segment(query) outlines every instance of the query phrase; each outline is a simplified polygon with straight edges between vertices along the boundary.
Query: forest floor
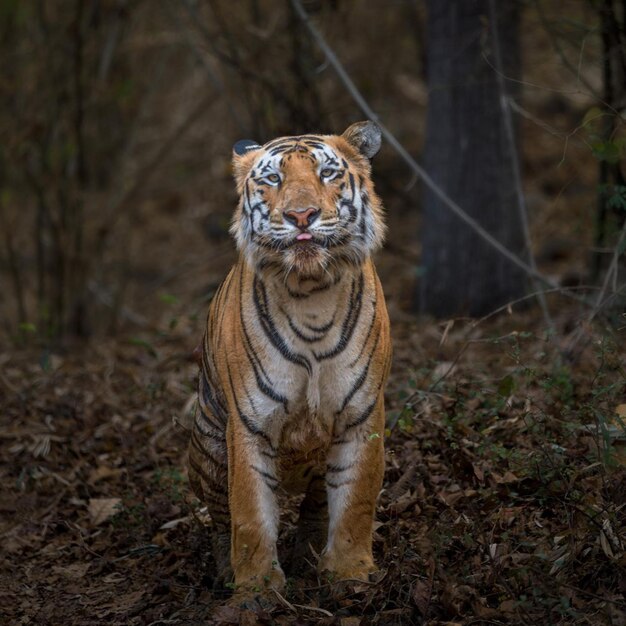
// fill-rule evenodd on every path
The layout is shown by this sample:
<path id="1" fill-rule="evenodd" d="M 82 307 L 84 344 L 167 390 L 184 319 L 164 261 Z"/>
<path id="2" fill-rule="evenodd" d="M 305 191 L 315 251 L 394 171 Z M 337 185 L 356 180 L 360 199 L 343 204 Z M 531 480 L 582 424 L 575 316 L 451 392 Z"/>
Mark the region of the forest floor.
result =
<path id="1" fill-rule="evenodd" d="M 202 323 L 196 318 L 186 325 L 175 317 L 159 331 L 96 342 L 53 354 L 31 347 L 0 354 L 1 519 L 0 622 L 8 624 L 90 625 L 97 624 L 337 624 L 344 626 L 375 624 L 626 624 L 626 400 L 624 331 L 587 329 L 575 364 L 561 357 L 562 340 L 578 320 L 559 299 L 556 336 L 545 335 L 543 320 L 534 308 L 506 312 L 479 323 L 465 321 L 443 324 L 396 314 L 394 366 L 388 391 L 387 465 L 377 511 L 375 550 L 380 572 L 376 582 L 335 588 L 316 577 L 313 553 L 309 563 L 288 563 L 295 511 L 285 511 L 280 542 L 288 578 L 287 591 L 272 610 L 243 610 L 228 606 L 229 589 L 214 589 L 214 569 L 205 525 L 210 518 L 192 496 L 187 482 L 185 459 L 188 414 L 193 410 L 196 367 L 190 357 Z"/>

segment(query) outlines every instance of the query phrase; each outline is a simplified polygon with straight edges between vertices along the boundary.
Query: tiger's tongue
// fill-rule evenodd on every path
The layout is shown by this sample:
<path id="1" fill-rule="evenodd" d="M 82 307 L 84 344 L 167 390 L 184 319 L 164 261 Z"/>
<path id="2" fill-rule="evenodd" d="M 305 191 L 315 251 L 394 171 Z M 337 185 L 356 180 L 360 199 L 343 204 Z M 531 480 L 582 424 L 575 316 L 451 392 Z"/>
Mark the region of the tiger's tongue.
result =
<path id="1" fill-rule="evenodd" d="M 309 233 L 299 233 L 301 234 L 297 235 L 296 240 L 300 241 L 313 239 L 312 238 L 312 235 Z"/>

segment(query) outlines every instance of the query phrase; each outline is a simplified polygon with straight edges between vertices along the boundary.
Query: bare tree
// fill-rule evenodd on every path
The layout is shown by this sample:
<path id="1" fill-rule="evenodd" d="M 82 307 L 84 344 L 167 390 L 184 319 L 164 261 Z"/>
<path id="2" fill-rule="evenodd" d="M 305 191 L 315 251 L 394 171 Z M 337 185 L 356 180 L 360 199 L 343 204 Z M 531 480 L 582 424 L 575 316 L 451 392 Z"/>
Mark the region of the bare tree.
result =
<path id="1" fill-rule="evenodd" d="M 424 159 L 427 171 L 440 186 L 494 237 L 516 255 L 525 257 L 523 227 L 514 185 L 516 161 L 507 137 L 497 73 L 489 59 L 493 48 L 494 30 L 491 26 L 488 0 L 428 0 L 428 67 L 429 101 Z M 523 273 L 447 210 L 440 198 L 427 188 L 424 195 L 422 235 L 424 273 L 420 285 L 420 307 L 423 311 L 442 316 L 468 313 L 477 316 L 521 295 L 525 287 Z M 518 76 L 519 66 L 518 8 L 516 2 L 498 4 L 498 30 L 503 72 L 508 77 Z"/>

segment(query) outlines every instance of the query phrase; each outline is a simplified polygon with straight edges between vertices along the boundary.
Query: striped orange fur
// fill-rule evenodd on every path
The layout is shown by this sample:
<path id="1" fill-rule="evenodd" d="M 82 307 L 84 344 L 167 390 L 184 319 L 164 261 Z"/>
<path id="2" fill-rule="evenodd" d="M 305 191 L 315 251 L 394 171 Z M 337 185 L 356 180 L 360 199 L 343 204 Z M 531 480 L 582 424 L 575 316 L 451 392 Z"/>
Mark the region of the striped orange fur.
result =
<path id="1" fill-rule="evenodd" d="M 241 254 L 211 303 L 204 337 L 199 385 L 199 406 L 189 448 L 189 477 L 195 493 L 208 505 L 213 521 L 213 548 L 219 564 L 226 569 L 230 562 L 237 588 L 282 587 L 284 580 L 276 549 L 279 516 L 277 496 L 284 489 L 300 490 L 306 494 L 300 509 L 300 537 L 304 544 L 321 534 L 325 537 L 318 568 L 341 578 L 366 578 L 375 568 L 372 553 L 372 526 L 376 500 L 383 478 L 384 392 L 390 361 L 389 323 L 383 293 L 370 255 L 384 239 L 383 208 L 372 184 L 370 162 L 380 145 L 380 131 L 371 121 L 352 125 L 343 135 L 309 135 L 279 138 L 262 146 L 247 141 L 235 143 L 233 164 L 240 200 L 231 228 Z"/>

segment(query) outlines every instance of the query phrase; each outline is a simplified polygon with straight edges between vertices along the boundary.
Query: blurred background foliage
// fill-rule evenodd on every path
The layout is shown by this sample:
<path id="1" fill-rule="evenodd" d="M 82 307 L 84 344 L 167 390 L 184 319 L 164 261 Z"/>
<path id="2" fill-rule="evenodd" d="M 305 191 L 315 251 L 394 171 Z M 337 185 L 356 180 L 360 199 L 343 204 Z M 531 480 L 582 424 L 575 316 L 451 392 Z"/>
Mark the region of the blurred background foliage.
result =
<path id="1" fill-rule="evenodd" d="M 236 199 L 230 173 L 231 145 L 244 136 L 263 142 L 278 135 L 315 131 L 338 133 L 363 116 L 287 0 L 0 0 L 0 232 L 1 325 L 6 337 L 18 342 L 34 338 L 47 341 L 115 332 L 124 327 L 154 327 L 177 306 L 191 317 L 205 311 L 206 302 L 236 255 L 227 230 Z M 523 186 L 531 224 L 531 238 L 539 269 L 562 285 L 594 285 L 602 281 L 626 214 L 626 189 L 623 178 L 626 33 L 623 4 L 612 0 L 522 0 L 500 26 L 504 33 L 514 18 L 520 74 L 509 99 L 519 140 Z M 455 141 L 436 126 L 425 131 L 429 93 L 429 23 L 425 1 L 308 0 L 303 5 L 378 116 L 416 159 L 421 157 L 425 136 Z M 375 162 L 375 182 L 388 208 L 389 242 L 378 263 L 393 315 L 419 309 L 419 283 L 424 274 L 421 228 L 422 188 L 397 154 L 387 144 Z M 449 63 L 458 63 L 465 51 L 451 40 Z M 482 46 L 490 27 L 485 15 L 476 34 Z M 612 290 L 619 292 L 619 271 L 614 271 Z M 471 189 L 456 201 L 471 204 Z"/>

